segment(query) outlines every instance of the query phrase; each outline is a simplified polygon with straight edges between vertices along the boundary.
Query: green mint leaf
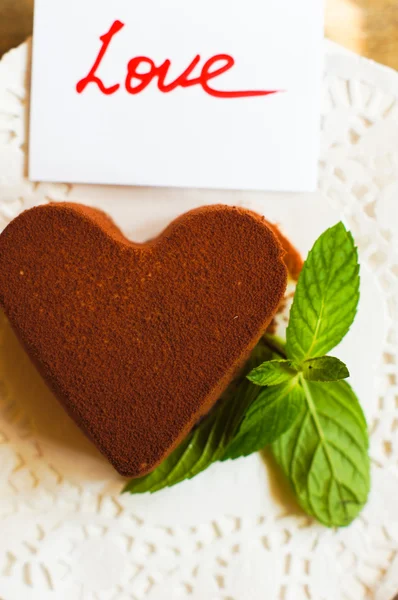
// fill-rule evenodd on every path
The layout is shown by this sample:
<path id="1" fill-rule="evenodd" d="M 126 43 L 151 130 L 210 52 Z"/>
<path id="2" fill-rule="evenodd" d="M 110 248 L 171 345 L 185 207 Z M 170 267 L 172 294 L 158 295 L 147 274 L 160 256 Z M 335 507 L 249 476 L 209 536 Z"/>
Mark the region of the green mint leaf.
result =
<path id="1" fill-rule="evenodd" d="M 239 427 L 245 415 L 247 409 L 261 391 L 259 387 L 253 385 L 245 378 L 248 371 L 252 369 L 271 357 L 272 353 L 266 345 L 260 343 L 254 350 L 242 375 L 242 379 L 232 384 L 224 394 L 213 409 L 197 426 L 169 457 L 164 460 L 153 472 L 143 477 L 131 480 L 122 491 L 134 494 L 149 492 L 153 493 L 166 487 L 170 487 L 179 483 L 186 479 L 190 479 L 206 469 L 214 462 L 221 459 Z"/>
<path id="2" fill-rule="evenodd" d="M 223 460 L 236 459 L 242 456 L 247 456 L 263 448 L 276 440 L 294 424 L 303 407 L 305 400 L 303 389 L 296 378 L 282 384 L 264 389 L 250 405 L 239 429 L 226 451 Z"/>
<path id="3" fill-rule="evenodd" d="M 259 386 L 273 386 L 281 384 L 291 379 L 297 375 L 297 371 L 291 361 L 285 360 L 273 360 L 271 361 L 265 362 L 250 372 L 247 377 L 251 382 Z"/>
<path id="4" fill-rule="evenodd" d="M 299 416 L 290 430 L 279 438 L 272 446 L 274 456 L 291 482 L 299 502 L 304 510 L 327 526 L 332 527 L 347 526 L 359 515 L 367 500 L 370 487 L 370 463 L 368 453 L 368 437 L 366 421 L 357 398 L 348 383 L 342 381 L 326 384 L 305 381 L 301 379 L 306 400 Z"/>
<path id="5" fill-rule="evenodd" d="M 328 356 L 324 356 L 306 360 L 302 366 L 302 370 L 304 378 L 310 381 L 327 382 L 337 381 L 348 378 L 350 375 L 346 366 L 343 362 L 336 358 Z"/>
<path id="6" fill-rule="evenodd" d="M 287 331 L 287 357 L 297 362 L 301 362 L 309 358 L 325 355 L 341 341 L 348 331 L 355 317 L 359 298 L 359 269 L 357 251 L 351 234 L 347 231 L 341 222 L 321 235 L 310 252 L 304 266 L 296 288 Z"/>

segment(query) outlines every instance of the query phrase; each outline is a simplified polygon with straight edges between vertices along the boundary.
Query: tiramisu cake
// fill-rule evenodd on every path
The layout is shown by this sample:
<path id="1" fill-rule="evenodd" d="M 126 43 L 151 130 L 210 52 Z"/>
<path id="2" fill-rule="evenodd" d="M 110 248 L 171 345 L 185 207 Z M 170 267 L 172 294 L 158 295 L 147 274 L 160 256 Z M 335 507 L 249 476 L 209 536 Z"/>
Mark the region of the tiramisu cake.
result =
<path id="1" fill-rule="evenodd" d="M 126 239 L 110 218 L 100 211 L 77 204 L 53 203 L 26 211 L 16 218 L 0 235 L 0 302 L 15 332 L 42 376 L 70 415 L 122 475 L 139 477 L 153 470 L 184 438 L 201 417 L 209 411 L 245 361 L 272 319 L 284 296 L 287 280 L 287 264 L 293 275 L 299 270 L 300 259 L 289 243 L 259 215 L 244 209 L 220 205 L 198 208 L 176 219 L 161 235 L 145 244 L 137 244 Z"/>

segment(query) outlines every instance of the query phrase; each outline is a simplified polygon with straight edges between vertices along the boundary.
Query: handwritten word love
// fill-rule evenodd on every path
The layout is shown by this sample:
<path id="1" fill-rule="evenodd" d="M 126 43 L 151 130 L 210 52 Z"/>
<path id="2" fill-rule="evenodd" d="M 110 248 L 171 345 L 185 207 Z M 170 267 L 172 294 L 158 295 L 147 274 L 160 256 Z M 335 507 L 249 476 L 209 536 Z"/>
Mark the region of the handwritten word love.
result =
<path id="1" fill-rule="evenodd" d="M 129 61 L 127 68 L 127 75 L 125 81 L 125 86 L 127 93 L 135 95 L 141 93 L 150 85 L 153 80 L 157 78 L 157 86 L 160 92 L 169 93 L 179 87 L 184 88 L 199 86 L 209 95 L 218 98 L 237 98 L 266 96 L 277 93 L 278 90 L 256 91 L 222 91 L 214 89 L 209 82 L 232 69 L 235 64 L 233 57 L 227 54 L 220 54 L 210 58 L 202 67 L 200 76 L 189 78 L 201 60 L 201 56 L 197 55 L 183 73 L 173 81 L 165 83 L 172 63 L 167 59 L 160 66 L 156 66 L 153 60 L 144 56 L 138 56 Z M 120 21 L 115 21 L 108 32 L 100 37 L 102 46 L 96 59 L 87 76 L 78 82 L 76 89 L 79 94 L 83 92 L 90 83 L 96 84 L 101 92 L 106 95 L 111 95 L 117 92 L 121 86 L 120 82 L 110 86 L 106 86 L 97 73 L 102 62 L 114 37 L 125 25 Z M 138 70 L 143 65 L 147 65 L 150 69 L 143 73 Z"/>

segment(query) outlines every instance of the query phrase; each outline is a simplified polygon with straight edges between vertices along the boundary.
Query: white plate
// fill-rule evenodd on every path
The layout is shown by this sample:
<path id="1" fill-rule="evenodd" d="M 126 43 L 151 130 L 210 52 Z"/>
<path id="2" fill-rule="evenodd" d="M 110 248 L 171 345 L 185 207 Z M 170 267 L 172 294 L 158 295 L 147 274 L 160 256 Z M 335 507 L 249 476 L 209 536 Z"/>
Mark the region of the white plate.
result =
<path id="1" fill-rule="evenodd" d="M 299 195 L 54 185 L 33 186 L 25 178 L 26 80 L 29 46 L 25 45 L 7 55 L 0 64 L 0 227 L 4 226 L 23 209 L 51 200 L 81 201 L 107 210 L 130 238 L 142 241 L 161 231 L 173 218 L 195 206 L 219 202 L 250 207 L 278 223 L 304 255 L 323 229 L 343 218 L 354 234 L 360 249 L 362 268 L 361 302 L 358 317 L 350 333 L 336 352 L 350 367 L 353 385 L 361 399 L 372 429 L 373 488 L 371 501 L 361 517 L 349 528 L 334 533 L 304 517 L 270 462 L 259 455 L 215 466 L 192 481 L 150 496 L 119 496 L 122 480 L 76 428 L 43 385 L 3 318 L 0 324 L 0 592 L 1 600 L 140 599 L 241 600 L 362 599 L 370 592 L 378 600 L 390 600 L 398 588 L 394 558 L 398 550 L 398 394 L 397 339 L 398 239 L 397 226 L 398 156 L 398 74 L 351 55 L 341 54 L 328 45 L 322 119 L 322 152 L 319 193 Z"/>

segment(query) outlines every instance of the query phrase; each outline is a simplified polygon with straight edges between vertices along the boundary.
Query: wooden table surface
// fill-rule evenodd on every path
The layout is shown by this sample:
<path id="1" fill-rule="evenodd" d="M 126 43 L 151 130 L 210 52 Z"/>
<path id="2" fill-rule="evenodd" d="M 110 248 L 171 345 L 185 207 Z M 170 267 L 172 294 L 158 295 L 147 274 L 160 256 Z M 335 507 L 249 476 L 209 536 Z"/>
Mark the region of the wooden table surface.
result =
<path id="1" fill-rule="evenodd" d="M 398 0 L 326 0 L 326 35 L 331 39 L 358 53 L 390 66 L 398 70 Z M 0 0 L 0 56 L 9 49 L 23 42 L 32 33 L 33 0 Z"/>

